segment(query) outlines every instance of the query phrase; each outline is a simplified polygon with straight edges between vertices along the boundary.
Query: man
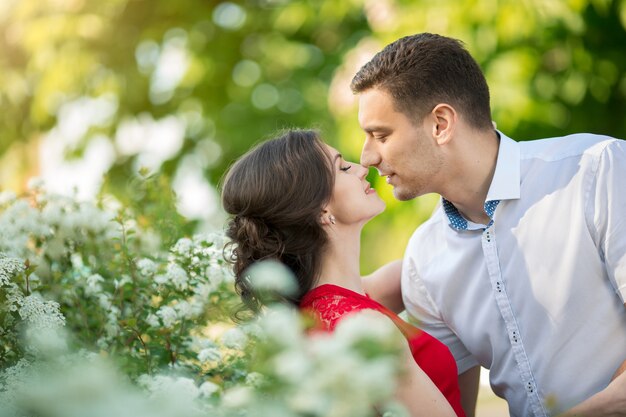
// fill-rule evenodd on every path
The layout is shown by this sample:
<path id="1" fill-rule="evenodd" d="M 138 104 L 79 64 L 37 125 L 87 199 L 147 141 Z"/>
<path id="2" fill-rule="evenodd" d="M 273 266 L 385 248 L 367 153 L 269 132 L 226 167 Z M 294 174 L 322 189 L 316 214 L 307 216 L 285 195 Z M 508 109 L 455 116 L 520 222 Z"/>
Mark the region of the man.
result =
<path id="1" fill-rule="evenodd" d="M 626 358 L 626 143 L 622 140 L 587 134 L 518 143 L 495 130 L 491 121 L 488 86 L 478 65 L 458 40 L 426 33 L 402 38 L 386 47 L 358 71 L 350 86 L 359 97 L 359 122 L 366 135 L 361 158 L 362 165 L 376 167 L 393 187 L 395 197 L 404 201 L 432 191 L 442 196 L 442 203 L 430 219 L 415 232 L 406 251 L 402 275 L 403 298 L 408 312 L 423 328 L 446 344 L 456 358 L 464 407 L 469 417 L 474 415 L 480 366 L 489 367 L 492 389 L 508 401 L 511 416 L 548 416 L 568 410 L 566 415 L 626 415 L 626 372 L 609 382 Z"/>

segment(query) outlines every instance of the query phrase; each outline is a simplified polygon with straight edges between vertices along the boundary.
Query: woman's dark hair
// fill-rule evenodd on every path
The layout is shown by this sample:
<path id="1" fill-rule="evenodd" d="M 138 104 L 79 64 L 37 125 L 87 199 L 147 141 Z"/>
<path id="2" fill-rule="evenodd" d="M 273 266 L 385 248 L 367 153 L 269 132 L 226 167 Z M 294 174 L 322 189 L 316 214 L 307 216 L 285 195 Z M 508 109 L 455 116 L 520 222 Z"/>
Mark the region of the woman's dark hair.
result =
<path id="1" fill-rule="evenodd" d="M 258 312 L 263 301 L 251 286 L 245 272 L 254 262 L 271 259 L 280 261 L 292 271 L 298 283 L 298 293 L 291 297 L 277 296 L 281 299 L 297 304 L 305 293 L 310 290 L 319 277 L 322 254 L 327 243 L 327 236 L 320 222 L 322 210 L 331 197 L 334 184 L 334 172 L 331 158 L 315 130 L 287 130 L 277 137 L 261 143 L 250 150 L 233 164 L 225 175 L 222 188 L 222 203 L 225 211 L 233 216 L 228 222 L 226 234 L 230 241 L 224 253 L 231 253 L 226 259 L 232 263 L 235 276 L 235 287 L 245 305 L 234 315 L 237 319 L 246 311 Z"/>

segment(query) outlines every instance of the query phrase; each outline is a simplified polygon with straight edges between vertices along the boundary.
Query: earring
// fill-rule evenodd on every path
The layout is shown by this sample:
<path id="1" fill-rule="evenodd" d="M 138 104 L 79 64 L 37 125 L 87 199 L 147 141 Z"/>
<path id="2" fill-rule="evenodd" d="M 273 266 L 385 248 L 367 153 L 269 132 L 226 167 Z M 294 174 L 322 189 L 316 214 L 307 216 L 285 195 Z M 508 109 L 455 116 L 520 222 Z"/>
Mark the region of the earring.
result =
<path id="1" fill-rule="evenodd" d="M 330 213 L 329 218 L 330 223 L 334 225 L 335 224 L 335 220 L 336 220 L 334 216 L 331 214 Z"/>

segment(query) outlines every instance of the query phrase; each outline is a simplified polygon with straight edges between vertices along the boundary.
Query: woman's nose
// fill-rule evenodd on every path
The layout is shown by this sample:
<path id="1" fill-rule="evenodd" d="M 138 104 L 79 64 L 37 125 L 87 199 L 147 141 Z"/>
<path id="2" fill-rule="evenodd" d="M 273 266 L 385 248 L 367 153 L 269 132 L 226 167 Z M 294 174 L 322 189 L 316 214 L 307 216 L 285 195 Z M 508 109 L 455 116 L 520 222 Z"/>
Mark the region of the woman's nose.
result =
<path id="1" fill-rule="evenodd" d="M 369 169 L 363 165 L 357 164 L 357 169 L 358 167 L 357 173 L 358 171 L 358 176 L 360 179 L 364 179 L 367 175 L 369 171 Z"/>

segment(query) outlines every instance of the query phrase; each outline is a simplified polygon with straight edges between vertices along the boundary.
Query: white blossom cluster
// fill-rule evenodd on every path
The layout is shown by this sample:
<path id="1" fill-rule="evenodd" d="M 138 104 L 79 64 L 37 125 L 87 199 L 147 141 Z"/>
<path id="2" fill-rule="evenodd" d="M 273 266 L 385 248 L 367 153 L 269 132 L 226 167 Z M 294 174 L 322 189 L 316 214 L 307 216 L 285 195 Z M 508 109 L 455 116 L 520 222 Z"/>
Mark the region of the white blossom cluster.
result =
<path id="1" fill-rule="evenodd" d="M 15 351 L 20 323 L 28 323 L 34 328 L 52 327 L 66 321 L 79 332 L 77 338 L 91 347 L 104 351 L 114 350 L 131 358 L 144 361 L 144 367 L 163 366 L 167 360 L 179 366 L 196 367 L 198 351 L 190 348 L 191 334 L 219 317 L 210 317 L 206 314 L 212 303 L 234 296 L 231 274 L 224 263 L 222 253 L 223 239 L 218 233 L 181 239 L 171 248 L 161 248 L 162 237 L 153 230 L 141 228 L 131 212 L 109 197 L 105 202 L 79 202 L 71 198 L 46 193 L 41 181 L 32 181 L 29 192 L 20 197 L 8 192 L 0 193 L 0 283 L 4 296 L 0 309 L 11 313 L 1 316 L 0 333 L 14 337 L 3 338 L 5 350 Z"/>
<path id="2" fill-rule="evenodd" d="M 25 267 L 24 262 L 16 258 L 10 257 L 0 251 L 0 286 L 8 285 L 12 277 L 17 274 L 24 271 Z"/>
<path id="3" fill-rule="evenodd" d="M 192 238 L 181 238 L 171 248 L 165 268 L 162 271 L 152 259 L 144 258 L 137 261 L 137 267 L 143 277 L 153 278 L 154 289 L 157 294 L 173 291 L 188 294 L 185 299 L 176 299 L 167 304 L 161 305 L 155 313 L 149 314 L 146 320 L 153 327 L 160 327 L 171 328 L 182 321 L 195 319 L 205 311 L 211 295 L 232 282 L 232 274 L 224 262 L 222 253 L 223 243 L 223 237 L 218 234 L 197 235 Z"/>
<path id="4" fill-rule="evenodd" d="M 390 322 L 376 313 L 356 315 L 341 321 L 334 333 L 307 334 L 301 318 L 293 309 L 276 308 L 267 312 L 259 321 L 240 328 L 224 337 L 233 339 L 243 349 L 255 349 L 255 359 L 246 365 L 247 377 L 238 383 L 227 385 L 223 380 L 177 373 L 173 370 L 139 377 L 134 385 L 129 385 L 127 378 L 115 371 L 115 366 L 99 357 L 73 354 L 66 350 L 62 355 L 50 356 L 42 363 L 30 363 L 23 361 L 0 373 L 0 386 L 9 387 L 0 390 L 0 401 L 5 409 L 0 411 L 0 417 L 17 416 L 26 409 L 42 416 L 173 416 L 262 417 L 291 416 L 331 417 L 374 416 L 378 411 L 395 410 L 384 415 L 404 416 L 402 408 L 390 401 L 399 369 L 399 339 Z M 207 355 L 206 360 L 220 360 L 217 347 L 205 342 L 202 355 Z M 287 340 L 282 337 L 283 333 L 289 334 Z"/>
<path id="5" fill-rule="evenodd" d="M 19 258 L 30 259 L 32 263 L 38 263 L 39 257 L 47 256 L 53 259 L 57 259 L 67 253 L 66 245 L 69 240 L 79 245 L 89 241 L 103 242 L 119 236 L 119 229 L 112 224 L 114 214 L 98 208 L 93 204 L 85 202 L 79 202 L 69 197 L 50 194 L 46 194 L 38 182 L 33 182 L 31 192 L 26 198 L 17 198 L 14 194 L 5 192 L 0 195 L 0 230 L 2 230 L 2 239 L 0 239 L 0 251 Z"/>
<path id="6" fill-rule="evenodd" d="M 19 309 L 18 311 L 23 321 L 36 331 L 48 329 L 55 329 L 65 325 L 65 318 L 60 311 L 60 306 L 57 302 L 50 300 L 45 300 L 37 293 L 33 293 L 18 300 Z"/>
<path id="7" fill-rule="evenodd" d="M 386 410 L 398 369 L 398 341 L 391 325 L 377 316 L 358 315 L 341 323 L 333 334 L 308 334 L 298 312 L 288 308 L 271 308 L 258 320 L 235 326 L 225 313 L 237 301 L 230 269 L 224 260 L 224 237 L 219 233 L 180 238 L 171 248 L 162 247 L 163 237 L 153 230 L 142 230 L 140 221 L 122 207 L 114 208 L 47 194 L 40 183 L 34 181 L 30 193 L 22 197 L 0 192 L 0 367 L 0 417 L 12 417 L 34 413 L 41 416 L 152 416 L 156 417 L 209 415 L 220 417 L 328 416 L 333 417 L 375 415 L 374 409 Z M 293 291 L 293 282 L 285 269 L 273 263 L 250 269 L 251 280 L 259 289 Z M 64 328 L 72 329 L 72 343 L 65 343 Z M 91 354 L 72 352 L 68 346 L 79 345 Z"/>
<path id="8" fill-rule="evenodd" d="M 224 390 L 221 404 L 225 410 L 236 409 L 244 415 L 267 417 L 275 415 L 348 417 L 349 416 L 376 416 L 375 407 L 382 411 L 394 409 L 401 414 L 401 407 L 389 401 L 394 391 L 396 378 L 399 373 L 399 348 L 403 342 L 392 324 L 378 313 L 365 312 L 347 318 L 339 324 L 333 333 L 315 333 L 309 336 L 305 331 L 302 319 L 296 311 L 286 308 L 276 308 L 269 311 L 258 323 L 247 330 L 261 337 L 255 346 L 258 357 L 257 372 L 250 372 L 244 383 Z"/>

